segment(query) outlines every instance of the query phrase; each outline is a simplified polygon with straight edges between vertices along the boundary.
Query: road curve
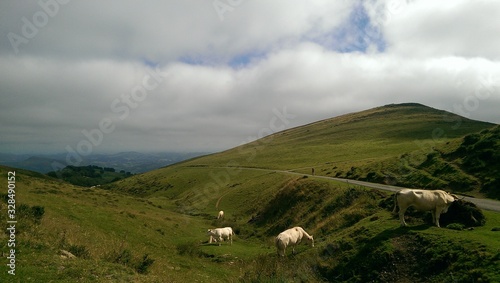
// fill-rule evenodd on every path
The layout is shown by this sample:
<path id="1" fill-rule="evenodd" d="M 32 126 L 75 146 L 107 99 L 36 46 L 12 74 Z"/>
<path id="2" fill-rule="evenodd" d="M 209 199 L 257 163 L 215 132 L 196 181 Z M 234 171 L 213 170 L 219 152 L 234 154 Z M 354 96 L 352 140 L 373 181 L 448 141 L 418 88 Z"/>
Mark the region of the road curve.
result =
<path id="1" fill-rule="evenodd" d="M 250 170 L 272 172 L 282 173 L 295 175 L 306 176 L 313 178 L 317 178 L 331 180 L 348 183 L 381 190 L 396 192 L 405 188 L 396 186 L 381 184 L 355 180 L 339 178 L 317 175 L 308 174 L 296 172 L 285 170 L 278 170 L 258 168 L 246 167 L 238 167 L 238 169 L 246 170 Z M 465 195 L 464 200 L 469 201 L 473 203 L 482 209 L 498 212 L 500 212 L 500 201 L 490 199 L 478 198 L 466 197 Z M 227 167 L 214 167 L 217 168 L 229 168 Z"/>

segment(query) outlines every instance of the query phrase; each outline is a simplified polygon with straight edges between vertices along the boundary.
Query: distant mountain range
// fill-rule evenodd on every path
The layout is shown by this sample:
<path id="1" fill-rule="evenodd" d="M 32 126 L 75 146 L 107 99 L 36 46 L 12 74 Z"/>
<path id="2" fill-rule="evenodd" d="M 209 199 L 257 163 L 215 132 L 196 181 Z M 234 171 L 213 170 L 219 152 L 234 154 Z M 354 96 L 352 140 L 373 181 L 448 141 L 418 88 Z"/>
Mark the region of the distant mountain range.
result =
<path id="1" fill-rule="evenodd" d="M 119 171 L 122 170 L 136 174 L 146 172 L 179 162 L 191 158 L 207 154 L 199 152 L 179 153 L 172 152 L 152 153 L 126 152 L 122 152 L 114 154 L 97 154 L 86 156 L 79 166 L 94 165 L 101 167 L 109 167 L 114 168 Z M 30 170 L 44 174 L 62 168 L 54 168 L 52 163 L 56 162 L 65 166 L 70 164 L 66 164 L 66 153 L 54 154 L 18 154 L 0 153 L 0 164 L 12 167 Z"/>

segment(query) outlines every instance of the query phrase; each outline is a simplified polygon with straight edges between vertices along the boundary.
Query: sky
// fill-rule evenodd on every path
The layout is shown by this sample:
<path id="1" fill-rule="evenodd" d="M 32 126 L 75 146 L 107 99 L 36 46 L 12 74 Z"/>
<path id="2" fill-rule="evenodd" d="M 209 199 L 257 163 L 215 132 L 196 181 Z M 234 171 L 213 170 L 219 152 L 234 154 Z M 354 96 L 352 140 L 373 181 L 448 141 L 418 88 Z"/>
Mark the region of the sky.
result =
<path id="1" fill-rule="evenodd" d="M 0 3 L 0 153 L 65 153 L 82 155 L 128 151 L 151 152 L 157 151 L 208 152 L 221 151 L 285 129 L 340 115 L 394 103 L 414 102 L 455 113 L 473 119 L 500 124 L 500 92 L 500 2 L 492 0 L 465 1 L 403 0 L 298 0 L 293 2 L 282 0 L 244 0 L 120 1 L 54 0 L 24 1 L 6 0 Z"/>

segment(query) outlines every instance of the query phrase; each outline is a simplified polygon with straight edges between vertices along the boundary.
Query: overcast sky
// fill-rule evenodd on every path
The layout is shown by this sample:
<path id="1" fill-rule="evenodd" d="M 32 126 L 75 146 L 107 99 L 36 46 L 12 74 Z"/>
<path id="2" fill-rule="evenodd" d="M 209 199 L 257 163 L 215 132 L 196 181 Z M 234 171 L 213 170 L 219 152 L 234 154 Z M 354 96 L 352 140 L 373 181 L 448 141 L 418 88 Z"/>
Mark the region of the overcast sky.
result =
<path id="1" fill-rule="evenodd" d="M 500 123 L 500 1 L 372 0 L 368 1 L 328 0 L 287 1 L 283 0 L 82 1 L 54 0 L 24 1 L 6 0 L 0 2 L 0 152 L 21 153 L 57 153 L 75 151 L 83 155 L 100 152 L 139 151 L 220 151 L 283 129 L 391 103 L 416 102 L 479 120 Z"/>

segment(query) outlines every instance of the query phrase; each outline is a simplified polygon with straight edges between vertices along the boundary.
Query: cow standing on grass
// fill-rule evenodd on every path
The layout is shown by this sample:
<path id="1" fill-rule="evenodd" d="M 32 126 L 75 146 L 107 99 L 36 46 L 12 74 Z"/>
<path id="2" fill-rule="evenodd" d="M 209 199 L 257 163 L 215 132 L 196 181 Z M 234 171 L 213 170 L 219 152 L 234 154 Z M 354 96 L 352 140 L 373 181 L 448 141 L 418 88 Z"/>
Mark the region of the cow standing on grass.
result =
<path id="1" fill-rule="evenodd" d="M 224 219 L 224 211 L 220 210 L 222 211 L 219 211 L 217 218 L 218 219 Z"/>
<path id="2" fill-rule="evenodd" d="M 449 207 L 454 201 L 458 199 L 456 196 L 441 190 L 428 190 L 406 189 L 402 189 L 395 194 L 395 205 L 392 213 L 396 213 L 396 207 L 399 207 L 399 217 L 401 226 L 407 226 L 407 225 L 404 219 L 404 214 L 409 207 L 413 207 L 419 211 L 431 211 L 433 223 L 438 227 L 440 227 L 439 223 L 440 213 L 446 213 Z"/>
<path id="3" fill-rule="evenodd" d="M 299 227 L 294 227 L 280 233 L 275 239 L 275 243 L 277 250 L 278 256 L 285 256 L 285 251 L 288 246 L 292 246 L 292 253 L 295 254 L 295 246 L 301 243 L 303 238 L 311 242 L 312 247 L 314 247 L 314 240 L 313 236 L 308 234 L 303 228 Z"/>
<path id="4" fill-rule="evenodd" d="M 232 228 L 230 227 L 224 227 L 226 228 L 222 228 L 208 229 L 207 233 L 210 237 L 210 239 L 214 239 L 214 240 L 218 242 L 220 247 L 222 241 L 226 239 L 230 241 L 230 245 L 232 245 L 233 237 L 234 233 Z M 211 240 L 210 241 L 211 244 Z"/>

